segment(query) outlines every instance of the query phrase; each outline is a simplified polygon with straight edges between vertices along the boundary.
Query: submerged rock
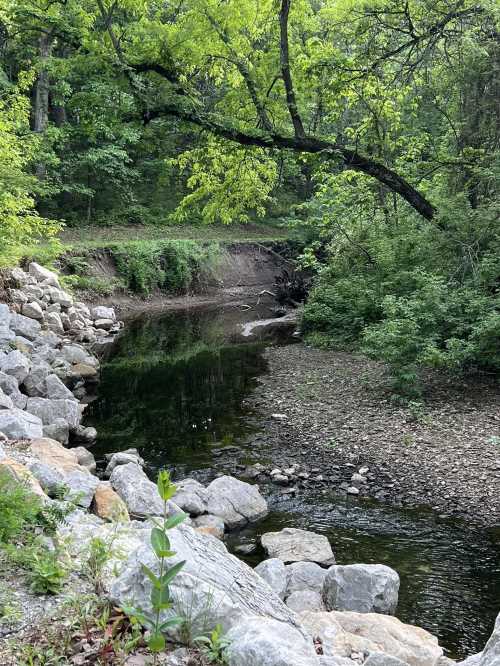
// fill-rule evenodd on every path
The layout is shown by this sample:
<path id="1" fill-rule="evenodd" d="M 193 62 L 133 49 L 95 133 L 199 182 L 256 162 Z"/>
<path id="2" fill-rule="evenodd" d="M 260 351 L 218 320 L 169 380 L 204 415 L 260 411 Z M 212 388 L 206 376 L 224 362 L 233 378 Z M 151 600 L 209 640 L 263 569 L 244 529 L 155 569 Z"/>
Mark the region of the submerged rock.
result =
<path id="1" fill-rule="evenodd" d="M 330 565 L 334 563 L 335 559 L 329 541 L 325 536 L 304 530 L 293 528 L 285 528 L 279 532 L 272 532 L 262 535 L 261 540 L 262 545 L 270 557 L 280 559 L 286 563 L 305 561 L 315 562 L 319 564 Z"/>
<path id="2" fill-rule="evenodd" d="M 345 566 L 332 566 L 328 571 L 324 580 L 323 597 L 327 610 L 354 611 L 364 613 L 375 613 L 394 614 L 397 606 L 400 581 L 398 573 L 386 565 L 372 564 L 354 564 Z"/>

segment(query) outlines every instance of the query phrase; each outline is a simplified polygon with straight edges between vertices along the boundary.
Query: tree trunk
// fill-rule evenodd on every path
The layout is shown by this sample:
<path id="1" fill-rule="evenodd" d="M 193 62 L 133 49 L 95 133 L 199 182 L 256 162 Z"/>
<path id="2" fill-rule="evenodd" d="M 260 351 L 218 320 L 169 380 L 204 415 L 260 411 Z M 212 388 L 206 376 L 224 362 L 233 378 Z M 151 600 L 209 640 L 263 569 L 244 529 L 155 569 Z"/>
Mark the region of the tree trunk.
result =
<path id="1" fill-rule="evenodd" d="M 33 132 L 43 135 L 45 133 L 48 123 L 50 82 L 49 81 L 49 73 L 46 64 L 51 54 L 52 46 L 52 36 L 46 33 L 42 33 L 39 39 L 39 48 L 40 70 L 35 85 L 33 116 Z M 36 175 L 41 180 L 45 179 L 46 171 L 46 166 L 43 162 L 36 165 Z"/>

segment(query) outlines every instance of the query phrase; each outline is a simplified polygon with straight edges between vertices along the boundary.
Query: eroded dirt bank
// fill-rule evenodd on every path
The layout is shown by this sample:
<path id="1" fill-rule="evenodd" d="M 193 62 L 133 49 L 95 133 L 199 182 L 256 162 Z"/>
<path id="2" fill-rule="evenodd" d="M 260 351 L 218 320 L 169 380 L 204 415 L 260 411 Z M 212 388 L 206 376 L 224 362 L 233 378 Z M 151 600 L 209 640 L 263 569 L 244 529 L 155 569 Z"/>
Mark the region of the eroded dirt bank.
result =
<path id="1" fill-rule="evenodd" d="M 463 381 L 439 377 L 429 380 L 424 407 L 403 408 L 393 404 L 383 382 L 383 368 L 361 356 L 315 349 L 299 345 L 266 349 L 269 370 L 249 399 L 249 405 L 255 409 L 259 432 L 254 441 L 255 449 L 266 452 L 273 465 L 283 470 L 294 466 L 309 478 L 292 478 L 285 493 L 294 483 L 300 493 L 312 484 L 345 493 L 354 485 L 359 489 L 359 497 L 369 496 L 400 505 L 428 505 L 444 516 L 463 518 L 467 523 L 484 527 L 500 527 L 500 387 L 487 380 Z M 364 467 L 365 482 L 352 482 L 352 475 Z"/>

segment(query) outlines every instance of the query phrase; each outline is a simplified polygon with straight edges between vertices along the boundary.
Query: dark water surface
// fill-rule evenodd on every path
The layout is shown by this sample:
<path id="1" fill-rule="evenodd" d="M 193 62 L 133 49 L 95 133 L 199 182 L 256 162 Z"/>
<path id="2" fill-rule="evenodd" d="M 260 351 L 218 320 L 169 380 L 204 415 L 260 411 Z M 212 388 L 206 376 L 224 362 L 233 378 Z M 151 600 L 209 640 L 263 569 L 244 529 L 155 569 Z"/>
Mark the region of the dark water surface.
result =
<path id="1" fill-rule="evenodd" d="M 108 452 L 138 447 L 152 476 L 162 465 L 172 469 L 178 479 L 191 473 L 201 479 L 209 479 L 227 463 L 252 462 L 250 414 L 242 403 L 267 367 L 262 353 L 266 344 L 281 342 L 277 340 L 244 341 L 238 333 L 241 323 L 262 316 L 254 311 L 246 313 L 236 308 L 178 311 L 155 319 L 137 320 L 128 324 L 125 333 L 110 350 L 103 367 L 98 399 L 88 407 L 87 424 L 97 426 L 99 438 L 93 451 L 98 459 Z M 264 521 L 230 537 L 228 545 L 254 540 L 259 534 L 289 526 L 309 529 L 328 535 L 339 563 L 384 563 L 397 570 L 401 578 L 400 598 L 397 615 L 402 621 L 421 626 L 438 636 L 441 644 L 452 658 L 460 658 L 481 651 L 490 633 L 500 606 L 500 554 L 497 543 L 489 536 L 452 523 L 443 523 L 431 512 L 394 509 L 374 501 L 334 496 L 311 491 L 294 498 L 284 497 L 274 485 L 261 487 L 270 502 L 271 512 Z M 263 555 L 259 553 L 248 561 L 253 565 Z"/>

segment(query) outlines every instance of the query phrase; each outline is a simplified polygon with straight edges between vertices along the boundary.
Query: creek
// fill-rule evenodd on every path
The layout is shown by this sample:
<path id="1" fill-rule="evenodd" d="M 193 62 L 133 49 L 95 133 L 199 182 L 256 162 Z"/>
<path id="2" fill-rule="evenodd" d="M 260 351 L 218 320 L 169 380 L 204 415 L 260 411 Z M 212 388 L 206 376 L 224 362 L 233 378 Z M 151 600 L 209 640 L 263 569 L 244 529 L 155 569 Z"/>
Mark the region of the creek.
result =
<path id="1" fill-rule="evenodd" d="M 259 460 L 252 454 L 251 437 L 258 415 L 252 414 L 244 401 L 267 368 L 263 352 L 266 345 L 292 343 L 291 329 L 283 328 L 260 332 L 260 338 L 242 338 L 242 323 L 270 315 L 263 310 L 259 312 L 229 306 L 222 308 L 178 310 L 159 316 L 129 320 L 124 332 L 104 354 L 99 395 L 87 408 L 86 425 L 94 425 L 100 434 L 92 453 L 102 462 L 105 453 L 136 447 L 146 461 L 148 472 L 153 478 L 160 467 L 168 467 L 177 480 L 191 475 L 203 482 L 222 472 L 238 476 L 238 470 Z M 229 536 L 226 544 L 233 551 L 238 545 L 255 542 L 262 533 L 292 526 L 323 533 L 329 537 L 338 563 L 384 563 L 397 570 L 402 580 L 397 615 L 402 621 L 421 626 L 436 635 L 449 656 L 457 659 L 481 651 L 491 632 L 500 606 L 500 554 L 492 536 L 451 522 L 443 522 L 429 510 L 396 509 L 371 500 L 352 498 L 311 490 L 294 496 L 285 494 L 271 483 L 260 485 L 271 509 L 267 519 Z M 244 558 L 253 565 L 265 556 L 260 550 Z"/>

